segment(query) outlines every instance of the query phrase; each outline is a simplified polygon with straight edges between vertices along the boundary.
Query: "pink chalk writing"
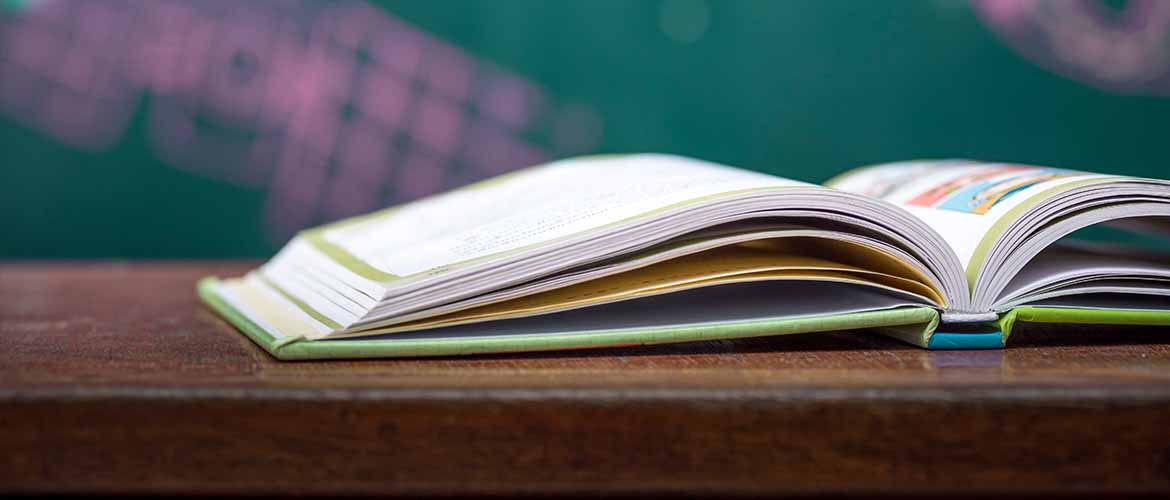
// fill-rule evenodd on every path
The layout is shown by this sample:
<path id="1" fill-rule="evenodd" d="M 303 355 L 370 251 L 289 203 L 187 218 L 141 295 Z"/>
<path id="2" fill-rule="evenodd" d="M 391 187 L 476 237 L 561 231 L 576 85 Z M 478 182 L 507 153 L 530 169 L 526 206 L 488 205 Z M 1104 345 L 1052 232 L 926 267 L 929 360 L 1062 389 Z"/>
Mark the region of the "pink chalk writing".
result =
<path id="1" fill-rule="evenodd" d="M 385 11 L 358 0 L 325 3 L 308 1 L 40 0 L 19 10 L 0 12 L 0 112 L 73 147 L 97 152 L 117 144 L 142 108 L 153 152 L 170 165 L 218 180 L 265 189 L 264 223 L 276 241 L 303 227 L 405 201 L 555 157 L 589 151 L 600 143 L 602 121 L 589 105 L 551 97 L 540 85 L 424 32 Z"/>
<path id="2" fill-rule="evenodd" d="M 1170 95 L 1170 2 L 1162 0 L 1131 0 L 1119 4 L 1096 0 L 1073 1 L 1065 0 L 972 0 L 977 13 L 992 30 L 1023 56 L 1056 73 L 1108 91 L 1133 94 Z"/>

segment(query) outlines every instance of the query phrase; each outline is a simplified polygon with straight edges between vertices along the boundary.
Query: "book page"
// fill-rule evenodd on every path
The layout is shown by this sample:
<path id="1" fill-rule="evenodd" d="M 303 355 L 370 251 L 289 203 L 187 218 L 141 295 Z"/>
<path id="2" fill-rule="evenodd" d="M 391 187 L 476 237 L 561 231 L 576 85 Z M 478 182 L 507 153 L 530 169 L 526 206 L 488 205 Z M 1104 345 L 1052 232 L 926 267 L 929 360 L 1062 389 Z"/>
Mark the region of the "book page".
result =
<path id="1" fill-rule="evenodd" d="M 1065 169 L 1009 164 L 998 164 L 959 160 L 930 160 L 893 163 L 855 169 L 827 182 L 826 186 L 870 196 L 894 203 L 914 214 L 943 236 L 966 268 L 981 240 L 1000 222 L 1009 223 L 1009 213 L 1038 194 L 1087 179 L 1110 177 Z"/>
<path id="2" fill-rule="evenodd" d="M 1016 299 L 1037 291 L 1058 288 L 1062 285 L 1072 283 L 1111 280 L 1139 280 L 1165 282 L 1170 279 L 1170 254 L 1141 248 L 1109 243 L 1065 240 L 1048 247 L 1021 269 L 1001 293 L 999 299 Z"/>
<path id="3" fill-rule="evenodd" d="M 704 326 L 780 322 L 813 317 L 832 317 L 846 314 L 909 307 L 923 308 L 916 300 L 878 288 L 829 281 L 813 282 L 780 280 L 749 282 L 703 287 L 541 315 L 412 331 L 324 340 L 339 343 L 364 340 L 395 341 L 494 338 L 533 335 L 579 334 L 583 337 L 622 330 L 646 330 L 638 343 L 655 341 L 655 329 L 680 329 Z M 269 334 L 282 339 L 295 336 L 306 327 L 278 325 L 290 330 L 267 330 L 290 311 L 276 307 L 252 307 L 239 310 L 251 321 L 262 326 Z M 764 325 L 756 335 L 773 335 L 789 333 L 781 324 Z M 859 324 L 851 324 L 851 328 L 880 325 L 882 320 L 870 320 Z M 240 308 L 240 301 L 230 301 L 232 307 Z M 221 295 L 226 287 L 220 285 Z M 590 345 L 582 342 L 578 347 Z"/>
<path id="4" fill-rule="evenodd" d="M 504 252 L 545 243 L 635 217 L 644 216 L 673 205 L 711 196 L 755 189 L 813 185 L 692 159 L 667 155 L 641 154 L 564 160 L 529 169 L 437 196 L 414 202 L 352 224 L 341 224 L 324 232 L 324 237 L 373 267 L 397 276 L 408 276 Z"/>
<path id="5" fill-rule="evenodd" d="M 789 280 L 851 282 L 863 286 L 882 288 L 894 293 L 902 292 L 909 300 L 918 300 L 925 304 L 941 304 L 945 302 L 941 294 L 924 283 L 906 277 L 788 251 L 795 247 L 777 240 L 774 245 L 759 246 L 744 244 L 718 248 L 650 265 L 645 267 L 513 299 L 384 328 L 355 331 L 351 335 L 405 331 L 479 321 L 534 315 L 712 285 L 752 281 Z M 877 251 L 851 248 L 838 253 L 853 252 L 864 254 L 865 259 L 881 259 L 884 265 L 903 275 L 912 275 L 914 270 Z"/>

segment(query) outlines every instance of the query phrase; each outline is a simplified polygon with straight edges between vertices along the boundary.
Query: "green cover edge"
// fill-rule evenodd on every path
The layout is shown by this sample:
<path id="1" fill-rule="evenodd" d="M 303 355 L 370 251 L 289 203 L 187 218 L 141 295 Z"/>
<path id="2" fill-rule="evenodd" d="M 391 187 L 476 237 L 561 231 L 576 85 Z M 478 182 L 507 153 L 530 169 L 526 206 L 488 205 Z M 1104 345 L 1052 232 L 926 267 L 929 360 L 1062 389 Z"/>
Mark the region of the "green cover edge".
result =
<path id="1" fill-rule="evenodd" d="M 919 325 L 914 324 L 908 325 L 896 325 L 877 327 L 875 331 L 889 337 L 923 348 L 929 348 L 930 343 L 935 332 L 940 322 L 940 315 L 938 311 L 932 308 L 923 308 L 930 313 L 927 323 Z"/>
<path id="2" fill-rule="evenodd" d="M 221 281 L 216 277 L 204 277 L 197 283 L 196 288 L 199 297 L 213 310 L 218 313 L 236 327 L 255 343 L 263 348 L 271 354 L 279 358 L 279 347 L 284 344 L 268 333 L 222 299 L 215 291 L 215 286 Z"/>
<path id="3" fill-rule="evenodd" d="M 938 320 L 938 311 L 928 307 L 908 307 L 886 310 L 800 318 L 747 322 L 723 325 L 676 327 L 536 335 L 518 337 L 493 337 L 474 339 L 455 339 L 373 340 L 351 339 L 310 341 L 302 338 L 292 338 L 279 341 L 234 309 L 215 292 L 216 277 L 201 279 L 196 288 L 202 300 L 252 340 L 275 357 L 282 360 L 335 359 L 441 356 L 633 346 L 704 340 L 716 340 L 869 328 L 878 328 L 878 332 L 889 334 L 896 330 L 895 337 L 924 347 Z"/>
<path id="4" fill-rule="evenodd" d="M 1069 308 L 1037 306 L 1019 306 L 1001 316 L 998 322 L 1005 344 L 1012 331 L 1014 324 L 1018 322 L 1076 324 L 1140 325 L 1153 326 L 1170 325 L 1170 311 L 1110 309 Z"/>

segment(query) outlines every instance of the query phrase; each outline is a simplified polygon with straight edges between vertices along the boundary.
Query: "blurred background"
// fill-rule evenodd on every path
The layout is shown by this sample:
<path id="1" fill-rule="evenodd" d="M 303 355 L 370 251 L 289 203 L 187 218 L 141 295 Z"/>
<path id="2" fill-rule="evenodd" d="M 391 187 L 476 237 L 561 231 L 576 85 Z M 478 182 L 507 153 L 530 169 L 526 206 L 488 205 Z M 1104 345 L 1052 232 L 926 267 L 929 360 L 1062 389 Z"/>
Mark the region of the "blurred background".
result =
<path id="1" fill-rule="evenodd" d="M 361 1 L 0 0 L 0 258 L 268 256 L 300 228 L 388 206 L 552 158 L 599 152 L 667 151 L 815 182 L 855 166 L 902 159 L 956 157 L 1009 161 L 1156 177 L 1170 177 L 1170 1 L 986 0 L 855 1 L 851 0 L 539 0 Z"/>

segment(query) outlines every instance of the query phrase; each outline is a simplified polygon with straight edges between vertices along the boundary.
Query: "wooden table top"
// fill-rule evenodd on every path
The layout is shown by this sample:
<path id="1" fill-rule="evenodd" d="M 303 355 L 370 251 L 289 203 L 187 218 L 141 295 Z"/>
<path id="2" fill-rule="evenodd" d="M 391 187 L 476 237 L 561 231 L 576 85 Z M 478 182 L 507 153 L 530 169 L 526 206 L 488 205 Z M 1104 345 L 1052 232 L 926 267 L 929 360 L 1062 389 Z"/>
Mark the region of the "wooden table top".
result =
<path id="1" fill-rule="evenodd" d="M 957 488 L 964 492 L 1069 493 L 1170 491 L 1170 331 L 1150 328 L 1023 326 L 1003 351 L 926 351 L 861 331 L 637 348 L 412 360 L 278 362 L 199 303 L 193 285 L 203 275 L 237 276 L 257 263 L 229 262 L 123 263 L 0 263 L 0 491 L 37 492 L 304 494 L 599 493 L 936 493 Z"/>

